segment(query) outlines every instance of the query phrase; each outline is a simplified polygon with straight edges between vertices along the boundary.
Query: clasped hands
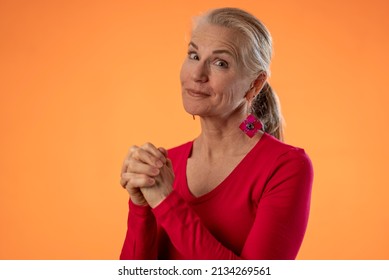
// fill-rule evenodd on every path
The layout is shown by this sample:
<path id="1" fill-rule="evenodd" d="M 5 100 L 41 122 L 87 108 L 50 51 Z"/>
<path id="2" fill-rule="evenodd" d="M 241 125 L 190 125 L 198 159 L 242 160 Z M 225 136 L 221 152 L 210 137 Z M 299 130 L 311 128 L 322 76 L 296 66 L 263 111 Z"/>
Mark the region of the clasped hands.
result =
<path id="1" fill-rule="evenodd" d="M 152 143 L 147 143 L 139 147 L 137 146 L 131 146 L 122 166 L 120 185 L 129 192 L 130 198 L 134 204 L 145 206 L 149 205 L 150 207 L 154 208 L 158 205 L 172 192 L 173 188 L 174 174 L 171 161 L 167 157 L 167 151 L 163 148 L 156 148 Z"/>

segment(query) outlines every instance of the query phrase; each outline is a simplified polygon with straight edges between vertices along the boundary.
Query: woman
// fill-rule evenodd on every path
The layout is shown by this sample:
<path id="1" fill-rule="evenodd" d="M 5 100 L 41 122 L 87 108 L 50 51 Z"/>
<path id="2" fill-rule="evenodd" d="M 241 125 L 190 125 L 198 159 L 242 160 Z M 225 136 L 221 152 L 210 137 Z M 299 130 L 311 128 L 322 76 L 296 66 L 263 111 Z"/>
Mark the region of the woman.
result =
<path id="1" fill-rule="evenodd" d="M 313 173 L 311 163 L 304 150 L 282 143 L 282 125 L 276 97 L 267 81 L 271 56 L 271 37 L 265 26 L 249 13 L 235 8 L 214 9 L 198 19 L 192 31 L 187 57 L 184 62 L 180 74 L 183 102 L 186 112 L 200 117 L 201 133 L 196 139 L 167 151 L 148 143 L 140 147 L 132 146 L 123 165 L 120 184 L 130 193 L 128 228 L 120 259 L 294 259 L 301 245 L 307 224 Z"/>

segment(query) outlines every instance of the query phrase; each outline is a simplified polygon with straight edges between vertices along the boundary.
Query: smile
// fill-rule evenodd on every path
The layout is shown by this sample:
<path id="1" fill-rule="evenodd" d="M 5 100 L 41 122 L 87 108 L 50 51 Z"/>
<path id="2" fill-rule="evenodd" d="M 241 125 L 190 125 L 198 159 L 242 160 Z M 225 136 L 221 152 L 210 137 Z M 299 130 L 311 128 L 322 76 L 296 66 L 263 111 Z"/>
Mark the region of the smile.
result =
<path id="1" fill-rule="evenodd" d="M 188 94 L 189 95 L 193 97 L 209 97 L 210 95 L 206 93 L 199 91 L 198 91 L 187 89 L 186 91 Z"/>

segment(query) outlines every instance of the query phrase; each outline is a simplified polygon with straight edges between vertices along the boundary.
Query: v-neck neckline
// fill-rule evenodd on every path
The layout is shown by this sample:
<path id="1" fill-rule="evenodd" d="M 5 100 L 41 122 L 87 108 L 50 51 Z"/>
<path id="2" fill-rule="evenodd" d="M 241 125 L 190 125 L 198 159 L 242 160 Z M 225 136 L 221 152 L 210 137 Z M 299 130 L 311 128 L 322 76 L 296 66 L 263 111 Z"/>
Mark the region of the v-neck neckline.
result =
<path id="1" fill-rule="evenodd" d="M 210 191 L 200 196 L 196 196 L 190 191 L 187 176 L 187 168 L 189 156 L 192 154 L 194 139 L 190 142 L 186 151 L 184 164 L 181 166 L 184 176 L 183 194 L 186 198 L 188 202 L 195 203 L 199 203 L 210 199 L 222 191 L 231 179 L 231 178 L 236 177 L 235 174 L 238 173 L 245 161 L 249 160 L 250 158 L 255 152 L 262 144 L 268 136 L 265 132 L 259 140 L 235 167 L 219 184 Z"/>

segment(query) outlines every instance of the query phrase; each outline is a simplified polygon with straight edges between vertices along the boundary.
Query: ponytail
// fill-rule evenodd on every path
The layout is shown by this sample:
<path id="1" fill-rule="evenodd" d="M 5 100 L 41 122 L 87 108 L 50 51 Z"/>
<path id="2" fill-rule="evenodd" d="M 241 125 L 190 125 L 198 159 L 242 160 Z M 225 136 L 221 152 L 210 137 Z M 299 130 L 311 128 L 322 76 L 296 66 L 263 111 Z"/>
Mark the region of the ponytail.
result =
<path id="1" fill-rule="evenodd" d="M 268 82 L 266 82 L 259 94 L 254 98 L 252 105 L 252 109 L 255 114 L 262 122 L 264 127 L 263 131 L 273 136 L 283 142 L 283 120 L 280 109 L 279 100 L 277 96 L 270 86 Z"/>

